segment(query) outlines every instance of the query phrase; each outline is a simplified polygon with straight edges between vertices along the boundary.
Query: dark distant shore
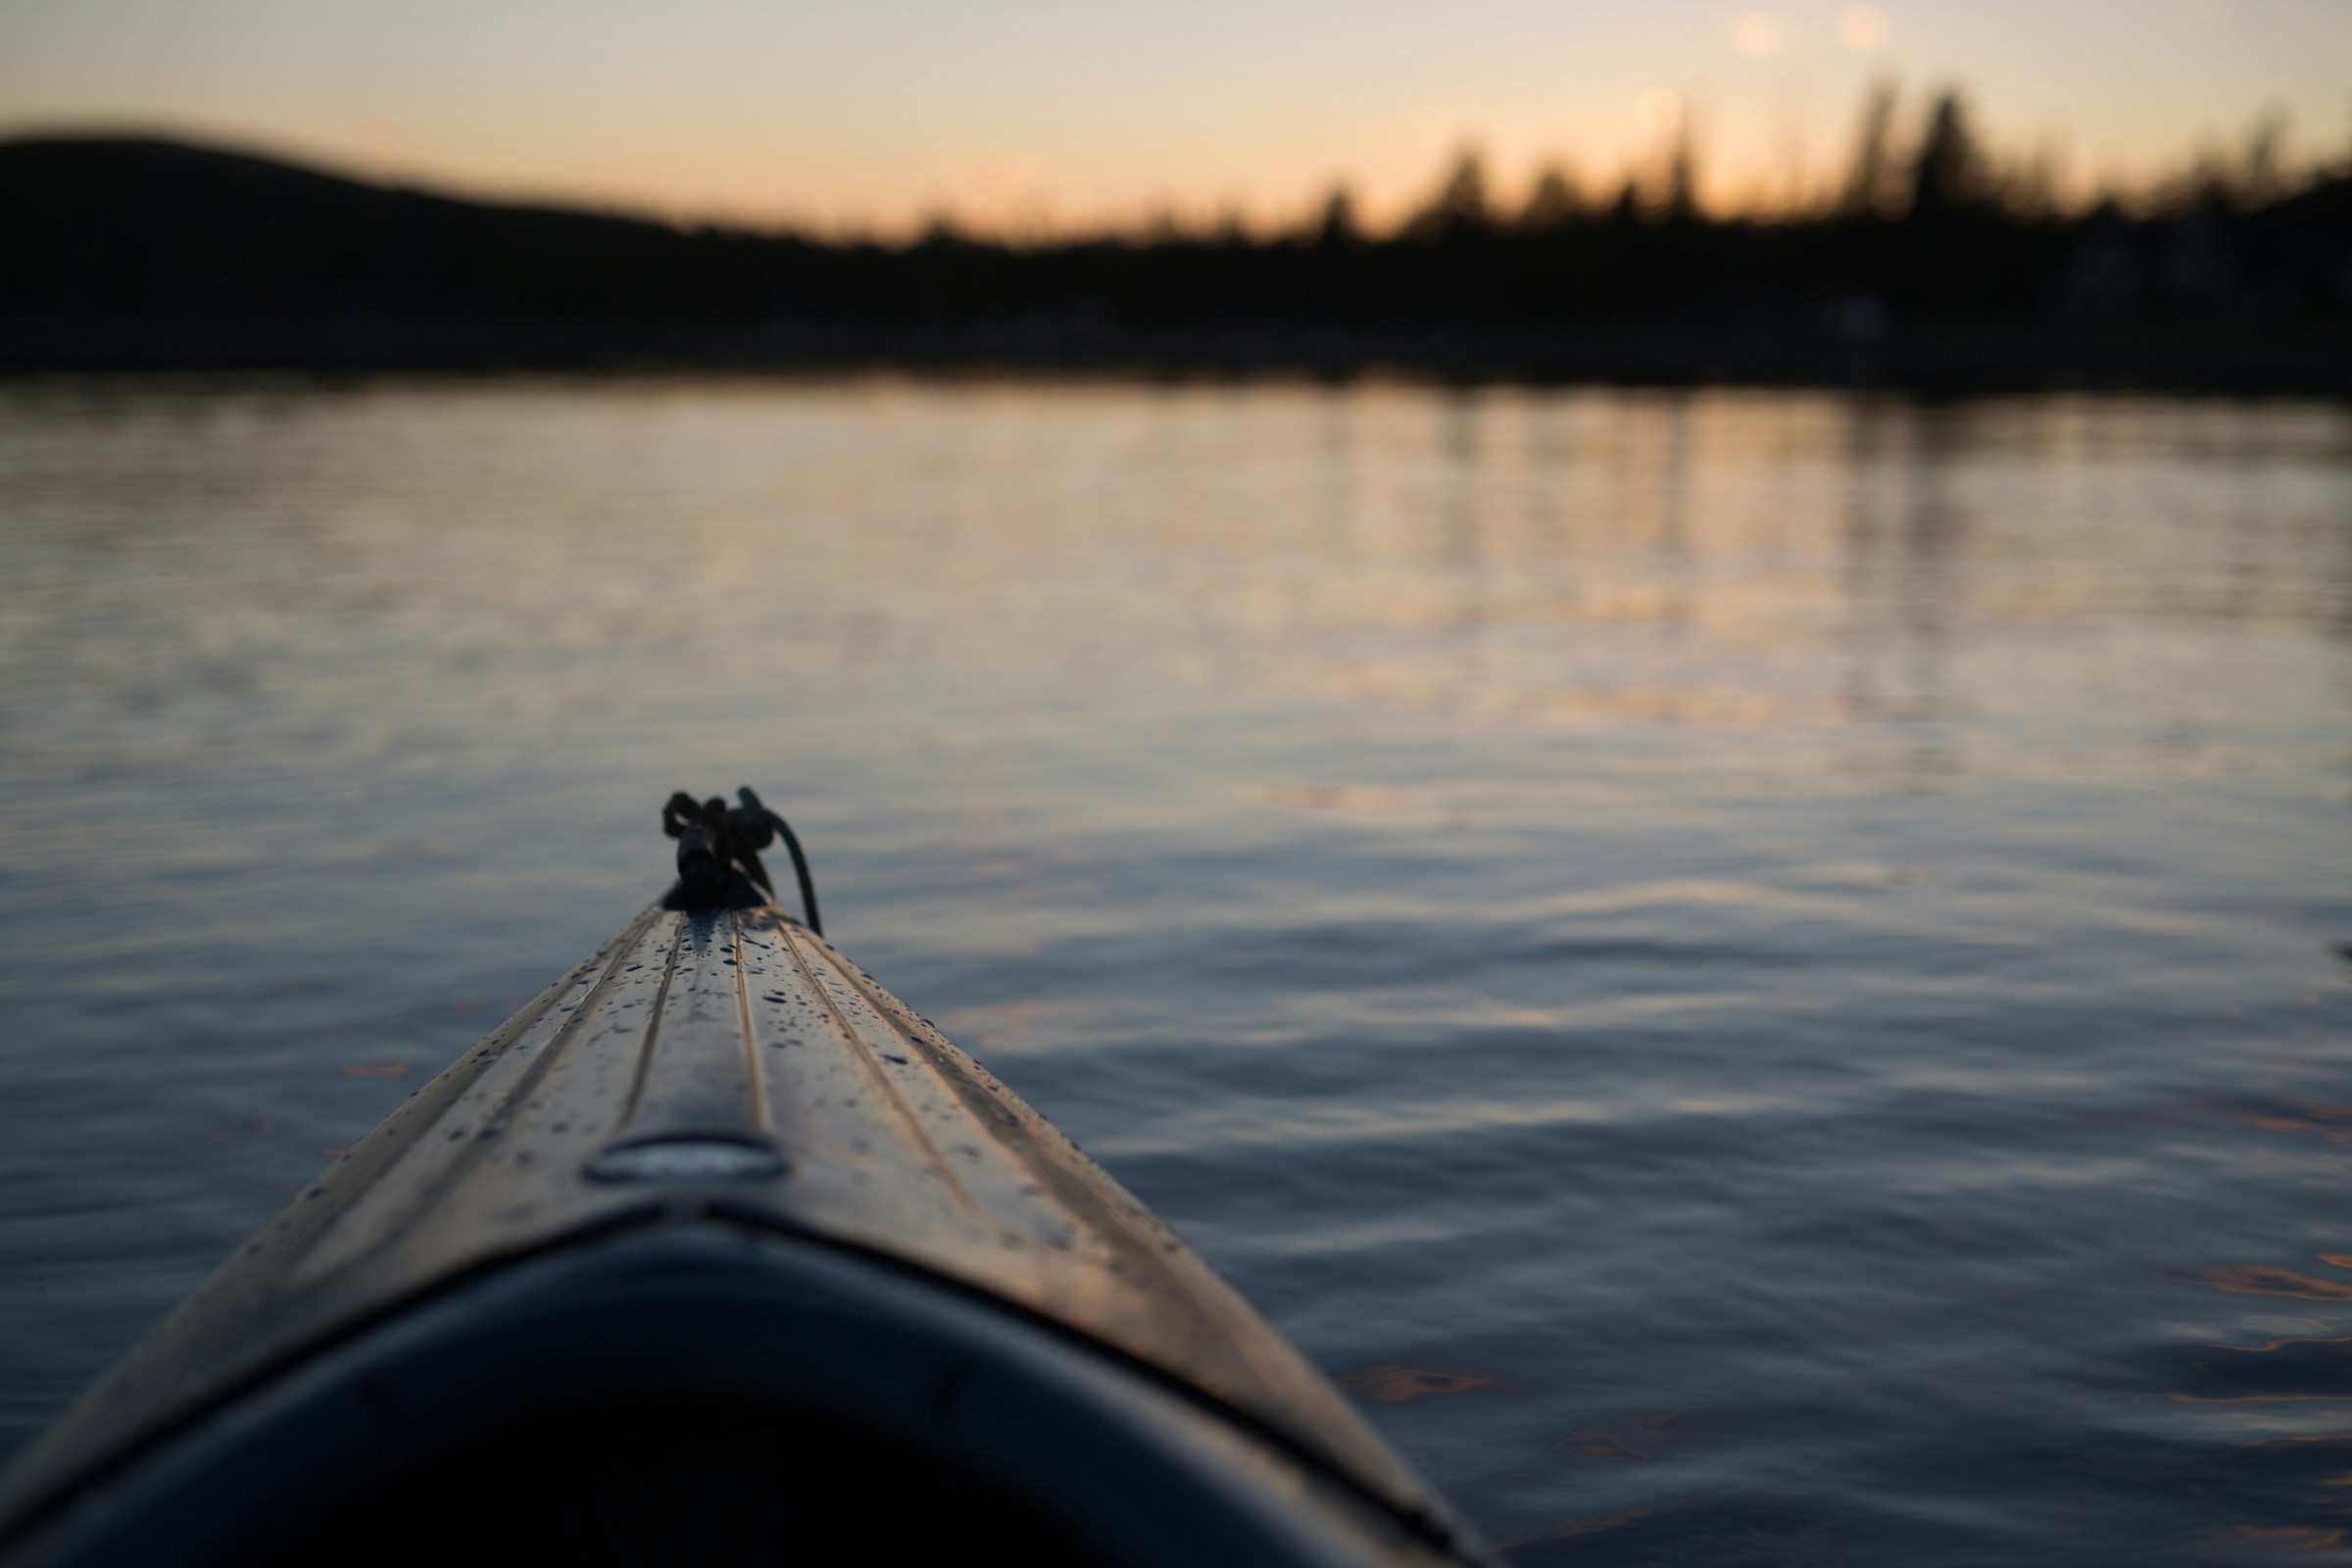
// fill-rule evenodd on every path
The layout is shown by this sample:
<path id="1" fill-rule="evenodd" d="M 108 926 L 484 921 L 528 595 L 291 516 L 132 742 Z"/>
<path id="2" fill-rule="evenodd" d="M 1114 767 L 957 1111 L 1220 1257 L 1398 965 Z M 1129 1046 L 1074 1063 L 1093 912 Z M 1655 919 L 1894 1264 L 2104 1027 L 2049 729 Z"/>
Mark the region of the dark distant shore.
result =
<path id="1" fill-rule="evenodd" d="M 386 316 L 285 320 L 227 318 L 0 318 L 0 370 L 296 370 L 340 373 L 417 371 L 904 368 L 936 370 L 1006 368 L 1221 374 L 1293 373 L 1338 378 L 1389 370 L 1452 378 L 1672 385 L 1846 386 L 1963 392 L 2080 388 L 2352 395 L 2352 333 L 2340 328 L 2266 331 L 2058 330 L 2029 325 L 1919 327 L 1859 344 L 1802 331 L 1672 321 L 1607 327 L 1437 328 L 1202 323 L 1159 328 L 1035 320 L 945 324 L 828 320 L 562 322 Z"/>
<path id="2" fill-rule="evenodd" d="M 1795 221 L 1708 219 L 1674 188 L 1587 208 L 1544 188 L 1524 213 L 1495 214 L 1466 162 L 1426 212 L 1388 236 L 1360 233 L 1342 200 L 1299 233 L 1111 235 L 1019 247 L 940 230 L 904 244 L 858 243 L 476 202 L 367 183 L 238 154 L 152 140 L 46 139 L 0 144 L 0 369 L 294 369 L 343 372 L 612 368 L 1008 367 L 1345 375 L 1382 368 L 1445 375 L 1628 382 L 1860 385 L 1963 390 L 2096 387 L 2352 394 L 2352 177 L 2319 173 L 2258 191 L 2221 181 L 2149 211 L 2031 212 L 1984 177 L 1956 122 L 1880 195 Z"/>

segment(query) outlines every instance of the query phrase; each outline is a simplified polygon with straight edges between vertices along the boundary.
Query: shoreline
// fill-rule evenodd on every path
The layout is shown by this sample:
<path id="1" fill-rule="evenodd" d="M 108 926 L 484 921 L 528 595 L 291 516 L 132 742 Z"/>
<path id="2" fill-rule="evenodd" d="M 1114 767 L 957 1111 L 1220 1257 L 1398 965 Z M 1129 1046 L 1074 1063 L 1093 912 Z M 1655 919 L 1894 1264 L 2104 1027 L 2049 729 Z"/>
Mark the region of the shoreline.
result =
<path id="1" fill-rule="evenodd" d="M 899 368 L 916 372 L 1058 371 L 1160 376 L 1287 374 L 1340 380 L 1379 374 L 1452 380 L 1645 385 L 1745 385 L 1964 393 L 2097 390 L 2249 395 L 2352 395 L 2352 326 L 2235 322 L 2057 327 L 2013 323 L 1900 328 L 1864 341 L 1768 323 L 1700 321 L 1514 327 L 1237 322 L 1149 328 L 1063 317 L 959 323 L 796 319 L 565 321 L 357 316 L 297 318 L 26 317 L 0 317 L 0 372 L 292 371 L 333 374 L 522 371 L 793 371 Z"/>

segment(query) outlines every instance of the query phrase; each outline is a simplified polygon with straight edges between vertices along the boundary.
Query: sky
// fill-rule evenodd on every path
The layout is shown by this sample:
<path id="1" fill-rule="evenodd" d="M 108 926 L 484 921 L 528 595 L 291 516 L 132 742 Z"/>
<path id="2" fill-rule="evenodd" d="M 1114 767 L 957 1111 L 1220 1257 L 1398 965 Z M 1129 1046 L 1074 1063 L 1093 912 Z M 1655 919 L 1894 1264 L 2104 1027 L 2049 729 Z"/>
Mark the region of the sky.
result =
<path id="1" fill-rule="evenodd" d="M 1258 226 L 1295 220 L 1342 182 L 1376 220 L 1409 209 L 1462 147 L 1478 146 L 1506 199 L 1552 160 L 1600 189 L 1686 122 L 1702 151 L 1710 206 L 1770 206 L 1828 183 L 1842 164 L 1870 83 L 1895 81 L 1916 120 L 1933 88 L 1960 84 L 1994 142 L 2050 156 L 2072 183 L 2142 178 L 2204 148 L 2242 149 L 2265 117 L 2283 117 L 2292 153 L 2308 158 L 2352 152 L 2352 0 L 1653 0 L 1628 5 L 1589 0 L 1188 0 L 1182 6 L 1073 0 L 875 0 L 820 6 L 729 0 L 416 0 L 354 6 L 333 0 L 0 0 L 0 135 L 103 130 L 158 132 L 301 159 L 371 177 L 699 220 L 905 230 L 934 216 L 1015 232 L 1236 214 Z"/>

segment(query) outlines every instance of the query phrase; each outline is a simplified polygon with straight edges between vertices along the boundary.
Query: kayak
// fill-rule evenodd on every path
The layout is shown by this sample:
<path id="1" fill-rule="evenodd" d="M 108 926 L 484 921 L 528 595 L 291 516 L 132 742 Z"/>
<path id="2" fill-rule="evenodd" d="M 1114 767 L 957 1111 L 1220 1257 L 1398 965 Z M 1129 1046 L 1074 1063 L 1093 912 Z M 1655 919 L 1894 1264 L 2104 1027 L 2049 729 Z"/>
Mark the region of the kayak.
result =
<path id="1" fill-rule="evenodd" d="M 100 1380 L 0 1482 L 0 1559 L 12 1568 L 346 1563 L 1014 1563 L 1049 1568 L 1455 1564 L 1486 1561 L 1445 1505 L 1315 1370 L 1172 1232 L 1016 1096 L 823 939 L 806 859 L 790 830 L 747 789 L 736 807 L 676 796 L 664 811 L 680 872 L 668 894 L 424 1087 L 303 1193 Z M 757 852 L 783 839 L 804 895 L 798 917 L 777 902 Z"/>

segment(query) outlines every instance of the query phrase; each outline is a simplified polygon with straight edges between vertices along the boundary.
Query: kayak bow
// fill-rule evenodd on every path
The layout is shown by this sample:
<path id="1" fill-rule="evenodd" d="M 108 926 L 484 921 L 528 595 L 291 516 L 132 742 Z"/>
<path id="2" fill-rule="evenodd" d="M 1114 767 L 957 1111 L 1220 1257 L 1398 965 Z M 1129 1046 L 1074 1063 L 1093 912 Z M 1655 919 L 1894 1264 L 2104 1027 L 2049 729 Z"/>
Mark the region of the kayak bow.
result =
<path id="1" fill-rule="evenodd" d="M 798 840 L 746 790 L 739 808 L 678 797 L 663 818 L 679 845 L 679 886 L 397 1109 L 159 1325 L 0 1483 L 0 1548 L 11 1568 L 342 1562 L 896 1562 L 1063 1565 L 1427 1565 L 1480 1560 L 1444 1506 L 1315 1371 L 1171 1232 L 1025 1103 L 822 939 Z M 808 920 L 776 906 L 757 858 L 772 823 L 791 849 Z"/>

